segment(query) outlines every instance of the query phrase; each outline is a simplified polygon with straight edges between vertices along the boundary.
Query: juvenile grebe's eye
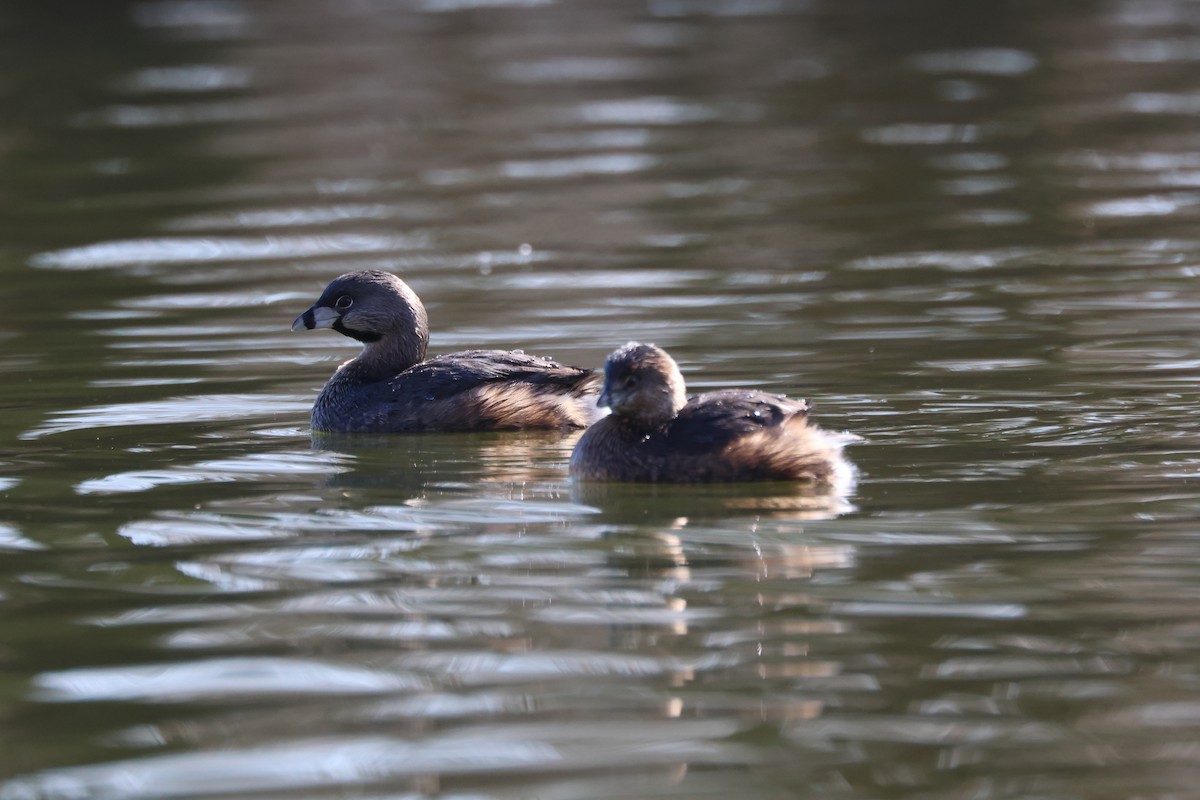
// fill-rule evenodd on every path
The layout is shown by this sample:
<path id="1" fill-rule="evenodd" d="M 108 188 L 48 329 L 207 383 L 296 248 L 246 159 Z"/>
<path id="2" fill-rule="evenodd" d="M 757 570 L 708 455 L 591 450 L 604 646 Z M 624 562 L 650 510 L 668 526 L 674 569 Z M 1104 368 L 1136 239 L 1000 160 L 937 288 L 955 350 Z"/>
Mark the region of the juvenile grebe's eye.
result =
<path id="1" fill-rule="evenodd" d="M 340 311 L 344 311 L 348 309 L 352 306 L 354 301 L 353 298 L 348 295 L 341 295 L 335 302 L 335 308 Z"/>
<path id="2" fill-rule="evenodd" d="M 638 377 L 632 374 L 625 377 L 622 383 L 625 388 L 631 388 L 635 386 L 638 382 Z"/>

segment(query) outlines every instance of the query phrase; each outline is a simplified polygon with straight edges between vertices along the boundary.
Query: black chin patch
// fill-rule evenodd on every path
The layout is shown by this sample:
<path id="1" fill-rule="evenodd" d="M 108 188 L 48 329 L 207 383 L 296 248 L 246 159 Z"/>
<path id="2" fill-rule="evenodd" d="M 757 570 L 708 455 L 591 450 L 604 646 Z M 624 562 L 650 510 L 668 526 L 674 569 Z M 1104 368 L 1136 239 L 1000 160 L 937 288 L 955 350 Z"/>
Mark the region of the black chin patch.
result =
<path id="1" fill-rule="evenodd" d="M 377 333 L 351 329 L 344 326 L 340 318 L 332 324 L 332 329 L 340 333 L 363 343 L 372 343 L 380 341 L 382 336 Z"/>

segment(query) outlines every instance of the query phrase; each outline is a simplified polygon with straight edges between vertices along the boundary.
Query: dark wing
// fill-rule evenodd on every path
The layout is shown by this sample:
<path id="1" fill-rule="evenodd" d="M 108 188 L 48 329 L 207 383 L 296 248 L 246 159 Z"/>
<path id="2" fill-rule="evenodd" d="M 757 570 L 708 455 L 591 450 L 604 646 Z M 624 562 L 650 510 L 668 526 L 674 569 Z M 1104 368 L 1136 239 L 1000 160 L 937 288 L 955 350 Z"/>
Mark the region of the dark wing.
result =
<path id="1" fill-rule="evenodd" d="M 440 355 L 407 370 L 404 374 L 415 380 L 429 380 L 431 385 L 444 386 L 446 391 L 453 391 L 464 384 L 485 384 L 495 380 L 520 380 L 538 384 L 570 386 L 593 372 L 588 369 L 565 366 L 547 357 L 517 353 L 507 350 L 464 350 L 459 353 Z"/>
<path id="2" fill-rule="evenodd" d="M 564 391 L 587 391 L 589 380 L 594 378 L 594 371 L 563 365 L 549 358 L 509 351 L 491 350 L 469 350 L 436 357 L 414 366 L 397 377 L 394 382 L 418 385 L 437 398 L 443 398 L 465 390 L 489 383 L 516 381 Z"/>
<path id="3" fill-rule="evenodd" d="M 533 428 L 582 427 L 589 423 L 597 413 L 594 396 L 599 391 L 599 377 L 593 371 L 563 365 L 547 358 L 506 351 L 471 350 L 436 357 L 406 370 L 380 387 L 378 399 L 384 408 L 382 425 L 389 430 L 487 430 Z"/>
<path id="4" fill-rule="evenodd" d="M 739 391 L 731 390 L 703 394 L 691 399 L 678 415 L 671 427 L 669 437 L 672 447 L 695 451 L 718 449 L 734 440 L 772 428 L 778 428 L 793 420 L 802 421 L 808 412 L 808 405 L 803 401 L 756 391 Z"/>

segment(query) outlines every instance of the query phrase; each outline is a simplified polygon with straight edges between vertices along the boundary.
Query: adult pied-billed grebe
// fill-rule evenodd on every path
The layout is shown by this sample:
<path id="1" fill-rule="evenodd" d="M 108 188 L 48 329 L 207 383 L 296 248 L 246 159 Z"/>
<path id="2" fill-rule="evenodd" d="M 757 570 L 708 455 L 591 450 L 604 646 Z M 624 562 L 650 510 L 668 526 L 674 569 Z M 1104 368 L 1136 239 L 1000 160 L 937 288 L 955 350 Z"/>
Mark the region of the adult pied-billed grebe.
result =
<path id="1" fill-rule="evenodd" d="M 665 351 L 653 345 L 630 343 L 614 351 L 606 361 L 604 387 L 599 402 L 613 412 L 590 427 L 576 445 L 570 463 L 570 475 L 577 480 L 670 483 L 761 481 L 804 481 L 825 486 L 849 487 L 855 470 L 842 456 L 843 446 L 858 437 L 825 431 L 807 421 L 808 406 L 803 402 L 755 391 L 726 390 L 686 398 L 684 381 L 674 360 Z"/>
<path id="2" fill-rule="evenodd" d="M 426 310 L 416 294 L 399 278 L 382 270 L 345 273 L 330 283 L 315 304 L 293 321 L 292 330 L 330 328 L 363 343 L 362 353 L 338 367 L 315 401 L 310 424 L 317 431 L 377 433 L 428 431 L 476 431 L 584 427 L 601 415 L 594 402 L 600 379 L 593 371 L 562 365 L 549 359 L 516 352 L 489 350 L 469 350 L 424 360 L 429 336 Z"/>

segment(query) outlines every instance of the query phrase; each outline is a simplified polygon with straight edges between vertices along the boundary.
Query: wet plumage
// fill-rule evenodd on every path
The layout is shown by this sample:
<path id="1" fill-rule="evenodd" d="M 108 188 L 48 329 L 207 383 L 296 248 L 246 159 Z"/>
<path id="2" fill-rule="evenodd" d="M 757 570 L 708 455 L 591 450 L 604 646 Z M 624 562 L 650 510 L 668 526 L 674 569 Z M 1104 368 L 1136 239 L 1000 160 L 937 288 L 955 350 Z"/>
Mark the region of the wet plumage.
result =
<path id="1" fill-rule="evenodd" d="M 317 397 L 312 414 L 313 430 L 336 432 L 363 432 L 470 431 L 584 427 L 600 415 L 594 403 L 600 380 L 593 371 L 562 365 L 547 358 L 506 351 L 472 350 L 425 359 L 428 337 L 427 313 L 417 295 L 398 277 L 380 270 L 347 273 L 331 282 L 314 305 L 293 321 L 292 330 L 331 328 L 363 343 L 363 352 L 338 368 Z"/>
<path id="2" fill-rule="evenodd" d="M 604 389 L 599 400 L 613 411 L 588 429 L 575 447 L 570 464 L 571 476 L 577 480 L 670 483 L 761 481 L 799 481 L 832 486 L 850 485 L 854 469 L 843 457 L 842 448 L 857 437 L 822 430 L 809 420 L 806 403 L 762 392 L 733 390 L 707 393 L 687 400 L 684 382 L 675 362 L 666 352 L 652 345 L 630 343 L 615 351 L 606 361 Z"/>

